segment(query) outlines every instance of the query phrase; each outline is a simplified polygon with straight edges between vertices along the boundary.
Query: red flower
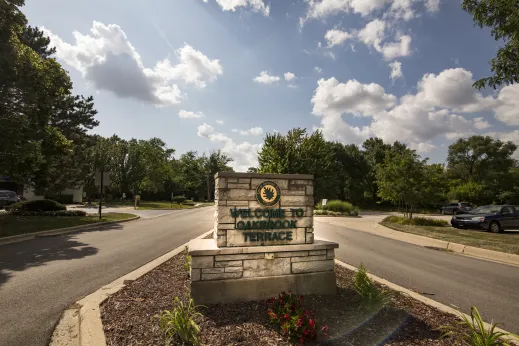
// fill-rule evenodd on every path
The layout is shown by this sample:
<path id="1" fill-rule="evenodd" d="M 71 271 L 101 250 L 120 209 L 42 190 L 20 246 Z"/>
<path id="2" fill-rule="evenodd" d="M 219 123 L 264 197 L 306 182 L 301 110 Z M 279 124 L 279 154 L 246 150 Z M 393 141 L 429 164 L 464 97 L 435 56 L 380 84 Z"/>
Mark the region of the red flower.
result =
<path id="1" fill-rule="evenodd" d="M 303 332 L 303 335 L 306 335 L 304 336 L 308 335 L 308 331 L 306 328 Z"/>
<path id="2" fill-rule="evenodd" d="M 304 344 L 304 340 L 305 341 L 303 337 L 301 337 L 299 341 L 300 341 L 301 344 Z"/>
<path id="3" fill-rule="evenodd" d="M 287 314 L 285 314 L 284 317 L 285 319 L 289 319 L 289 315 Z"/>
<path id="4" fill-rule="evenodd" d="M 309 324 L 311 327 L 315 327 L 315 321 L 311 319 L 309 320 Z"/>
<path id="5" fill-rule="evenodd" d="M 302 323 L 302 319 L 300 318 L 299 317 L 297 324 L 298 327 L 301 327 Z"/>
<path id="6" fill-rule="evenodd" d="M 278 318 L 278 315 L 277 314 L 273 314 L 273 318 L 276 319 Z"/>
<path id="7" fill-rule="evenodd" d="M 324 326 L 323 326 L 321 330 L 326 333 L 328 330 L 328 326 L 326 325 Z"/>

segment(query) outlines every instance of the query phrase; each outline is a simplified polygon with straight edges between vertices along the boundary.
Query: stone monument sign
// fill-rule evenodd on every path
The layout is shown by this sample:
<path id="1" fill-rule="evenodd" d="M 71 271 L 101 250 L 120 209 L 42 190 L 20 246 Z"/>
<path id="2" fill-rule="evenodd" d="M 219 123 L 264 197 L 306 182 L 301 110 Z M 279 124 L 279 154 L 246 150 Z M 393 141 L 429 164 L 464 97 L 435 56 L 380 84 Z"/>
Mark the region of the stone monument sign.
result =
<path id="1" fill-rule="evenodd" d="M 334 249 L 338 247 L 337 243 L 314 239 L 313 219 L 314 193 L 313 175 L 218 172 L 215 176 L 215 206 L 213 239 L 202 239 L 192 240 L 189 245 L 189 252 L 192 257 L 191 276 L 191 293 L 197 304 L 254 300 L 263 299 L 290 290 L 299 294 L 324 293 L 335 293 Z"/>

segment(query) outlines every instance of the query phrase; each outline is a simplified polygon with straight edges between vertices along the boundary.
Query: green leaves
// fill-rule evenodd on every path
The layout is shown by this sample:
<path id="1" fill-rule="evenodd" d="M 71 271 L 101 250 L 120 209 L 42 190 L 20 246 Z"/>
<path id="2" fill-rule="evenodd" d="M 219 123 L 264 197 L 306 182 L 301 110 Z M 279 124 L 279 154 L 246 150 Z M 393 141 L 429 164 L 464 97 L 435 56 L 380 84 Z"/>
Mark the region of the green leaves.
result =
<path id="1" fill-rule="evenodd" d="M 497 323 L 491 323 L 488 328 L 487 328 L 477 308 L 474 305 L 471 309 L 470 320 L 465 314 L 459 313 L 461 320 L 458 324 L 458 326 L 441 326 L 442 333 L 442 338 L 447 338 L 452 339 L 457 345 L 484 346 L 510 346 L 513 345 L 507 342 L 507 337 L 510 336 L 518 337 L 509 333 L 496 331 L 496 328 L 501 324 Z"/>
<path id="2" fill-rule="evenodd" d="M 475 24 L 481 27 L 487 26 L 492 28 L 491 32 L 495 40 L 502 40 L 506 42 L 504 47 L 500 48 L 497 53 L 495 58 L 491 59 L 491 68 L 493 76 L 481 79 L 474 83 L 474 88 L 481 89 L 488 86 L 495 89 L 503 85 L 513 84 L 519 82 L 519 0 L 463 0 L 462 9 L 472 14 Z"/>
<path id="3" fill-rule="evenodd" d="M 378 288 L 374 283 L 372 279 L 368 275 L 366 269 L 362 263 L 360 267 L 356 273 L 354 279 L 354 288 L 358 295 L 361 301 L 362 306 L 366 309 L 370 311 L 379 310 L 391 303 L 391 298 L 393 297 L 393 293 L 389 291 L 383 291 Z"/>
<path id="4" fill-rule="evenodd" d="M 160 315 L 154 316 L 159 319 L 159 326 L 166 337 L 168 343 L 172 342 L 177 335 L 183 343 L 191 343 L 198 346 L 200 343 L 199 337 L 200 329 L 194 320 L 194 318 L 202 315 L 197 311 L 201 306 L 195 305 L 194 300 L 191 298 L 187 304 L 175 297 L 173 310 L 164 310 Z"/>

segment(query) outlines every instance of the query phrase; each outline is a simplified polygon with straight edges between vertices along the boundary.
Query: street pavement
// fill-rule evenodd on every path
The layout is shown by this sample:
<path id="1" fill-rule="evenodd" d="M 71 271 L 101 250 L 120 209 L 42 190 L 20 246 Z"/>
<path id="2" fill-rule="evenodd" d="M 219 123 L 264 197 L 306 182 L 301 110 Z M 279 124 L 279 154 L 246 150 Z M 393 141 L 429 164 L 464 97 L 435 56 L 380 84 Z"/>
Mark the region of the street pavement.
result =
<path id="1" fill-rule="evenodd" d="M 519 286 L 519 267 L 511 266 L 456 254 L 427 248 L 382 237 L 372 234 L 326 223 L 326 218 L 314 218 L 314 227 L 317 237 L 337 242 L 341 245 L 336 251 L 336 258 L 358 268 L 362 262 L 372 274 L 404 287 L 415 291 L 446 305 L 461 309 L 464 313 L 469 313 L 472 305 L 476 305 L 485 320 L 504 323 L 504 329 L 514 333 L 519 333 L 519 313 L 517 315 Z"/>
<path id="2" fill-rule="evenodd" d="M 0 246 L 0 346 L 43 346 L 48 344 L 53 330 L 61 315 L 62 311 L 79 299 L 95 291 L 101 287 L 187 242 L 212 228 L 214 208 L 208 207 L 204 208 L 173 211 L 164 216 L 114 225 L 102 229 L 60 236 L 41 238 Z M 149 217 L 151 211 L 140 211 Z"/>
<path id="3" fill-rule="evenodd" d="M 0 246 L 0 346 L 40 346 L 47 345 L 53 330 L 63 311 L 75 301 L 212 228 L 214 208 L 206 208 L 173 211 L 163 216 L 106 227 L 102 229 L 54 237 L 42 238 Z M 338 242 L 341 246 L 336 251 L 336 258 L 358 267 L 362 262 L 371 273 L 407 288 L 412 289 L 444 304 L 459 307 L 465 312 L 469 311 L 471 305 L 477 305 L 486 320 L 493 320 L 505 323 L 505 328 L 512 332 L 519 332 L 519 316 L 516 312 L 519 283 L 519 268 L 429 249 L 326 223 L 326 218 L 315 218 L 315 227 L 316 236 Z"/>
<path id="4" fill-rule="evenodd" d="M 109 208 L 102 207 L 102 213 L 129 213 L 140 216 L 142 218 L 146 219 L 169 214 L 175 212 L 180 210 L 163 210 L 157 209 L 141 210 L 137 209 L 136 211 L 133 207 L 107 207 Z M 92 214 L 98 214 L 98 208 L 94 207 L 87 207 L 67 206 L 67 210 L 81 210 L 87 213 Z"/>

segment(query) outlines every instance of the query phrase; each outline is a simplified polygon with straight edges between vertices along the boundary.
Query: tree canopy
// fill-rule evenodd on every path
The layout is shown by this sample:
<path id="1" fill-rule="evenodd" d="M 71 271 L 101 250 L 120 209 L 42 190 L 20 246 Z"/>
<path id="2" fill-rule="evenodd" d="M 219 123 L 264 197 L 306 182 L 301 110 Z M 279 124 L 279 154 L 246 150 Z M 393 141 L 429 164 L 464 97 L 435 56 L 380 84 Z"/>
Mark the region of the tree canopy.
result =
<path id="1" fill-rule="evenodd" d="M 463 0 L 462 8 L 473 16 L 475 24 L 482 28 L 485 26 L 491 28 L 491 33 L 496 41 L 501 39 L 504 43 L 504 46 L 498 49 L 496 56 L 490 62 L 493 75 L 479 80 L 475 82 L 474 86 L 479 89 L 489 86 L 495 89 L 499 86 L 513 84 L 519 82 L 519 0 Z"/>

